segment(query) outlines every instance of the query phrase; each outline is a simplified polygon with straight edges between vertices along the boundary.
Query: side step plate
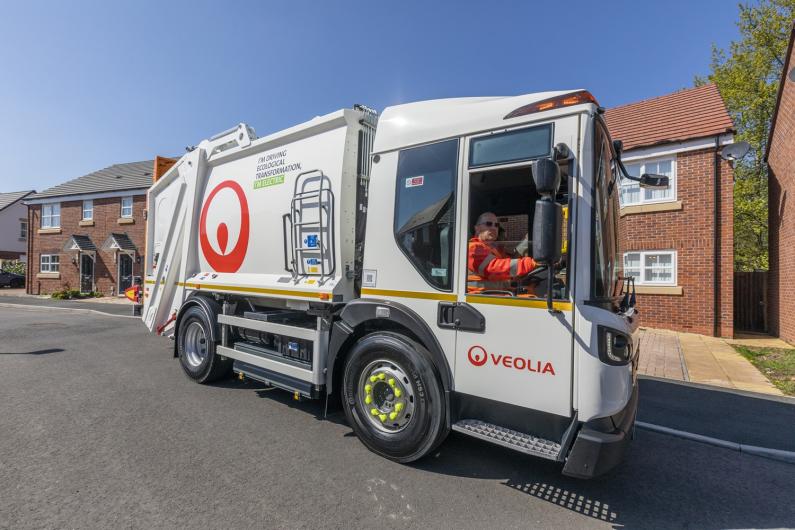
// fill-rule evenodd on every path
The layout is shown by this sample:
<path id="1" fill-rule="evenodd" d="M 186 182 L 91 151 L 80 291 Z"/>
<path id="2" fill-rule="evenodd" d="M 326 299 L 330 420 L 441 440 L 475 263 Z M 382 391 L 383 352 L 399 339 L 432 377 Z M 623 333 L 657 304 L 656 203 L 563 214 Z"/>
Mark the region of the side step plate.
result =
<path id="1" fill-rule="evenodd" d="M 312 399 L 318 399 L 322 394 L 321 389 L 308 382 L 296 379 L 284 374 L 279 373 L 256 366 L 235 359 L 233 366 L 233 371 L 255 380 L 259 381 L 290 392 L 296 392 L 305 397 Z"/>
<path id="2" fill-rule="evenodd" d="M 463 419 L 452 425 L 453 430 L 520 452 L 545 459 L 557 461 L 561 450 L 561 445 L 556 442 L 540 438 L 496 425 L 473 419 Z"/>

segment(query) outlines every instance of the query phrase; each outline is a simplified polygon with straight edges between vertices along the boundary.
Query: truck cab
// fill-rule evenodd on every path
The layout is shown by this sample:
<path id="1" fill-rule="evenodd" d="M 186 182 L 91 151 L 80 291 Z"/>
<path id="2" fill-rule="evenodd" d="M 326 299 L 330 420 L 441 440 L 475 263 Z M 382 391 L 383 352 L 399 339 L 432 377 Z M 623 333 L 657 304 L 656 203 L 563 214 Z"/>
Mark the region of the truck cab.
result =
<path id="1" fill-rule="evenodd" d="M 429 327 L 452 376 L 448 395 L 453 429 L 493 440 L 504 436 L 565 461 L 567 473 L 585 477 L 601 471 L 600 463 L 568 458 L 566 445 L 578 432 L 577 443 L 589 445 L 587 451 L 621 450 L 634 416 L 637 400 L 635 378 L 638 321 L 633 309 L 621 306 L 623 285 L 618 248 L 618 198 L 615 153 L 598 104 L 585 92 L 564 92 L 505 98 L 469 98 L 415 103 L 386 109 L 380 118 L 374 146 L 369 209 L 382 220 L 367 227 L 360 303 L 377 304 L 385 301 L 408 310 Z M 535 213 L 541 197 L 532 173 L 540 160 L 551 160 L 560 167 L 561 179 L 553 199 L 563 212 L 560 228 L 561 255 L 550 280 L 541 263 L 527 275 L 485 286 L 472 281 L 471 256 L 478 218 L 487 211 L 499 220 L 499 238 L 490 244 L 512 265 L 532 257 Z M 605 425 L 623 425 L 624 430 L 599 431 Z M 582 433 L 596 428 L 587 438 Z"/>

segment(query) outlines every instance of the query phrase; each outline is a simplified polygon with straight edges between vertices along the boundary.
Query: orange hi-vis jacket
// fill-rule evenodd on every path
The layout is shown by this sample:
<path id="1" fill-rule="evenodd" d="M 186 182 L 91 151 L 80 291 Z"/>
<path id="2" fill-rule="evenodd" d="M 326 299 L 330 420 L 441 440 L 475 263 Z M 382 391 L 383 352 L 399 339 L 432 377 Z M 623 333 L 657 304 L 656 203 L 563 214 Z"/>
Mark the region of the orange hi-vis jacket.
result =
<path id="1" fill-rule="evenodd" d="M 501 249 L 490 246 L 477 237 L 469 239 L 468 248 L 468 270 L 467 293 L 474 293 L 482 292 L 486 290 L 510 290 L 510 280 L 518 276 L 522 276 L 532 271 L 538 264 L 530 257 L 512 258 L 506 254 Z"/>

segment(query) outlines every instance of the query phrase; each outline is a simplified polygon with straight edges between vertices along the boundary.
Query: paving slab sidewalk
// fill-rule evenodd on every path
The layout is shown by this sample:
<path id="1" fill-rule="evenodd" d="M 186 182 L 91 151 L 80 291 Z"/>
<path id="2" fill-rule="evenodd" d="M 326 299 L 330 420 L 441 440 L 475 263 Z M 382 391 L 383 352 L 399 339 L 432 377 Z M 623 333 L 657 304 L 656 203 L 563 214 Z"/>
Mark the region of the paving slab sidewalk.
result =
<path id="1" fill-rule="evenodd" d="M 732 348 L 731 343 L 762 347 L 792 347 L 782 341 L 768 336 L 746 337 L 735 339 L 725 339 L 693 334 L 648 328 L 644 328 L 641 335 L 639 369 L 639 373 L 656 377 L 707 384 L 725 388 L 755 392 L 772 395 L 784 395 L 760 371 Z M 677 368 L 677 362 L 682 366 Z"/>
<path id="2" fill-rule="evenodd" d="M 682 381 L 688 381 L 689 377 L 676 332 L 666 330 L 643 328 L 641 333 L 640 344 L 640 354 L 638 370 L 640 374 Z"/>

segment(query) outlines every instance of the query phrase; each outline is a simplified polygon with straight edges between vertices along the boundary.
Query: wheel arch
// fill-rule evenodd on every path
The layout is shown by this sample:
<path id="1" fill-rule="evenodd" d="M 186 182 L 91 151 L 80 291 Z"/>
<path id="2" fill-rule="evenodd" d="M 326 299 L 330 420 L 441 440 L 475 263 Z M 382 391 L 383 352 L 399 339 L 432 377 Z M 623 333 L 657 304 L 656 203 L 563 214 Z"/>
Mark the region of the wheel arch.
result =
<path id="1" fill-rule="evenodd" d="M 179 331 L 181 323 L 187 310 L 192 307 L 198 307 L 205 315 L 210 325 L 209 330 L 209 340 L 216 343 L 220 336 L 219 326 L 217 320 L 217 316 L 221 311 L 220 305 L 211 297 L 200 293 L 192 293 L 185 301 L 180 308 L 175 319 L 174 335 L 174 358 L 178 357 L 178 349 Z"/>
<path id="2" fill-rule="evenodd" d="M 326 393 L 331 394 L 340 387 L 343 371 L 343 362 L 351 348 L 360 338 L 375 331 L 389 331 L 401 333 L 422 345 L 430 353 L 431 361 L 438 371 L 441 380 L 443 392 L 447 394 L 451 391 L 453 378 L 450 366 L 438 341 L 426 322 L 410 308 L 396 302 L 377 299 L 358 299 L 347 304 L 340 314 L 333 326 L 326 364 Z M 377 307 L 389 307 L 389 318 L 375 316 Z"/>

